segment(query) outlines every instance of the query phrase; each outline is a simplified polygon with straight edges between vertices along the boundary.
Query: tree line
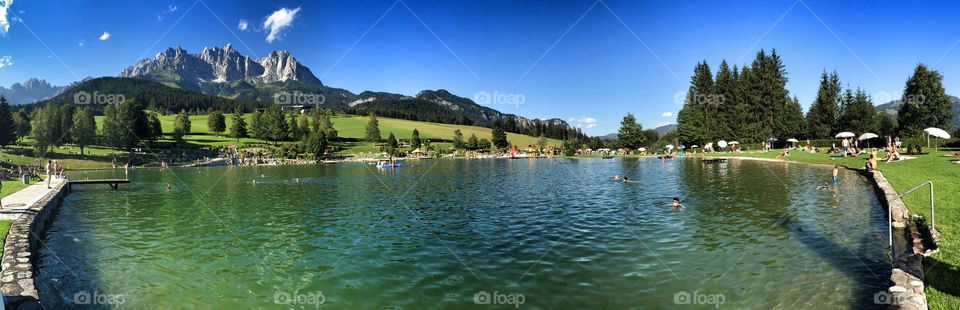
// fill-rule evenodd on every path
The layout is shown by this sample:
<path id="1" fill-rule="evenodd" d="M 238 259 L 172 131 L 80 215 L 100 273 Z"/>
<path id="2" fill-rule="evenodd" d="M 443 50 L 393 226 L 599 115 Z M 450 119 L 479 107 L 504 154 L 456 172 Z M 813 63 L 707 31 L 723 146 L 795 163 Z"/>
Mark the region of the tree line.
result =
<path id="1" fill-rule="evenodd" d="M 796 97 L 792 97 L 785 87 L 788 77 L 780 55 L 774 50 L 769 54 L 761 50 L 750 65 L 730 67 L 724 59 L 715 76 L 705 61 L 695 66 L 683 107 L 678 114 L 677 138 L 681 143 L 700 144 L 723 139 L 753 144 L 771 138 L 782 140 L 792 138 L 827 139 L 844 130 L 859 133 L 872 132 L 884 135 L 917 136 L 923 128 L 936 127 L 949 130 L 951 115 L 950 108 L 952 103 L 942 87 L 942 75 L 920 63 L 906 82 L 901 101 L 901 108 L 896 121 L 884 113 L 876 112 L 872 98 L 862 89 L 843 88 L 837 73 L 822 72 L 817 96 L 805 116 Z"/>

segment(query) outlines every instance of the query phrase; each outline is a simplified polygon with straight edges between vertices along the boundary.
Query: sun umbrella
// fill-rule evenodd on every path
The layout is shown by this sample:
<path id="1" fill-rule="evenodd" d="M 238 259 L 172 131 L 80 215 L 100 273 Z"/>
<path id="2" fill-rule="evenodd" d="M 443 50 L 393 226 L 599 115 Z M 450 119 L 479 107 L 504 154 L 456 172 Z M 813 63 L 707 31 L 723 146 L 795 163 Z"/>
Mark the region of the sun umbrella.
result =
<path id="1" fill-rule="evenodd" d="M 856 136 L 854 133 L 850 132 L 843 132 L 839 133 L 834 137 L 839 138 L 851 138 Z"/>
<path id="2" fill-rule="evenodd" d="M 721 140 L 717 142 L 717 144 L 720 148 L 724 148 L 728 145 L 727 141 L 723 140 Z"/>
<path id="3" fill-rule="evenodd" d="M 796 139 L 792 138 L 790 139 L 789 139 L 786 141 L 793 143 L 795 143 L 800 142 Z"/>
<path id="4" fill-rule="evenodd" d="M 675 147 L 671 144 L 669 144 L 665 146 L 667 147 L 665 148 L 669 149 L 673 149 Z"/>
<path id="5" fill-rule="evenodd" d="M 694 146 L 691 146 L 691 148 L 697 148 L 700 146 L 696 145 L 692 145 Z"/>
<path id="6" fill-rule="evenodd" d="M 931 127 L 923 130 L 923 132 L 927 134 L 928 136 L 928 148 L 929 146 L 929 136 L 932 136 L 937 138 L 946 139 L 950 139 L 950 134 L 945 131 L 945 130 L 937 128 Z M 935 147 L 935 150 L 938 150 L 938 147 Z"/>
<path id="7" fill-rule="evenodd" d="M 642 147 L 641 146 L 638 150 L 642 152 L 645 152 L 646 150 L 646 148 Z"/>
<path id="8" fill-rule="evenodd" d="M 727 143 L 730 145 L 736 145 L 741 144 L 737 141 L 732 141 Z"/>
<path id="9" fill-rule="evenodd" d="M 858 140 L 866 140 L 875 138 L 879 137 L 877 134 L 871 133 L 868 132 L 863 134 L 858 137 Z"/>
<path id="10" fill-rule="evenodd" d="M 681 145 L 678 146 L 679 149 L 685 149 L 686 147 L 685 146 L 681 144 Z"/>

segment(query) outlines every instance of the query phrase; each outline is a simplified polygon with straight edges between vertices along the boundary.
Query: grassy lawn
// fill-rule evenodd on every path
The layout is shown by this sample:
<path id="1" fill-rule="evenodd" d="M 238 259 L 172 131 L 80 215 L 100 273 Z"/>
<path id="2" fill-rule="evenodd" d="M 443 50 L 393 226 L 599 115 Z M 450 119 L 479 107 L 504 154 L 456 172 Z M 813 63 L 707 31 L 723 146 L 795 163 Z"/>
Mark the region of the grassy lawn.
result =
<path id="1" fill-rule="evenodd" d="M 29 186 L 18 180 L 3 180 L 2 183 L 2 190 L 0 190 L 0 198 L 5 197 L 18 191 Z"/>
<path id="2" fill-rule="evenodd" d="M 0 240 L 2 240 L 5 242 L 5 239 L 9 230 L 9 229 L 13 222 L 12 220 L 0 220 L 0 236 L 4 237 Z M 0 250 L 0 256 L 2 256 L 3 251 L 1 247 Z"/>
<path id="3" fill-rule="evenodd" d="M 940 252 L 924 259 L 927 286 L 926 295 L 931 309 L 957 309 L 960 305 L 960 195 L 960 165 L 951 163 L 951 159 L 942 156 L 956 152 L 942 150 L 935 153 L 930 149 L 931 154 L 920 156 L 914 159 L 891 163 L 878 162 L 878 167 L 894 188 L 900 193 L 928 180 L 933 181 L 935 189 L 934 197 L 936 212 L 936 227 L 943 237 Z M 785 160 L 807 163 L 832 164 L 837 163 L 848 167 L 863 168 L 865 158 L 836 158 L 823 154 L 811 154 L 800 152 L 794 152 Z M 930 216 L 928 190 L 922 189 L 903 197 L 904 201 L 912 213 L 918 214 L 929 220 Z M 775 158 L 780 152 L 738 154 L 736 156 Z M 711 154 L 717 156 L 721 156 L 730 154 Z"/>
<path id="4" fill-rule="evenodd" d="M 399 139 L 410 139 L 413 129 L 417 129 L 422 139 L 437 139 L 452 140 L 454 131 L 460 129 L 465 140 L 473 133 L 479 138 L 485 138 L 489 140 L 492 138 L 491 129 L 483 127 L 424 122 L 378 117 L 382 137 L 386 138 L 391 132 Z M 236 144 L 236 140 L 226 137 L 216 137 L 209 131 L 206 115 L 190 115 L 192 135 L 186 137 L 187 142 L 205 146 L 212 146 Z M 340 137 L 346 138 L 363 139 L 369 117 L 365 116 L 337 115 L 332 120 Z M 523 147 L 536 144 L 537 138 L 520 134 L 508 133 L 508 140 L 511 144 Z M 159 117 L 164 134 L 169 134 L 173 132 L 175 115 L 164 115 Z M 228 133 L 233 121 L 233 114 L 225 114 Z M 554 139 L 548 139 L 548 145 L 560 145 L 562 141 Z M 248 113 L 243 116 L 249 125 L 252 121 L 252 113 Z M 96 116 L 98 128 L 102 127 L 102 116 Z M 254 143 L 255 139 L 242 139 L 241 143 Z"/>

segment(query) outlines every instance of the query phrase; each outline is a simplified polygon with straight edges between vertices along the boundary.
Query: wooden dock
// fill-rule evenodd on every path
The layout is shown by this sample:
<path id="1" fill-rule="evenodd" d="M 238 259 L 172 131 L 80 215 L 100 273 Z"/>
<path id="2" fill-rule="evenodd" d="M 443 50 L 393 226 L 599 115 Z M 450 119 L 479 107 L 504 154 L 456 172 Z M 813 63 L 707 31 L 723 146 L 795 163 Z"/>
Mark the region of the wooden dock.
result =
<path id="1" fill-rule="evenodd" d="M 126 184 L 131 182 L 129 179 L 87 179 L 85 180 L 69 180 L 67 186 L 68 192 L 72 191 L 72 187 L 75 185 L 101 184 L 108 184 L 113 190 L 117 190 L 120 183 Z"/>

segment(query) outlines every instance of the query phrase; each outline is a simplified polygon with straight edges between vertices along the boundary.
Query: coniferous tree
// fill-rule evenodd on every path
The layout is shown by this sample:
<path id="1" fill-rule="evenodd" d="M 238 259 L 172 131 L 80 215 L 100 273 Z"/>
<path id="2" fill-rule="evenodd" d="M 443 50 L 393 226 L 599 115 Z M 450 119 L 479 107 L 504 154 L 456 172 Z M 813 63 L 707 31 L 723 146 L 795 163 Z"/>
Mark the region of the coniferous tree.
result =
<path id="1" fill-rule="evenodd" d="M 462 132 L 458 129 L 457 128 L 454 132 L 453 140 L 452 141 L 452 145 L 454 149 L 464 149 L 466 145 L 465 144 L 463 138 Z"/>
<path id="2" fill-rule="evenodd" d="M 368 123 L 366 129 L 366 140 L 374 142 L 378 142 L 382 139 L 379 127 L 379 123 L 374 113 L 370 113 Z"/>
<path id="3" fill-rule="evenodd" d="M 835 71 L 828 75 L 824 70 L 821 75 L 820 84 L 816 98 L 806 116 L 808 133 L 807 134 L 809 138 L 830 138 L 836 133 L 840 131 L 838 123 L 838 111 L 841 98 L 841 89 L 839 77 Z"/>
<path id="4" fill-rule="evenodd" d="M 636 149 L 643 146 L 650 141 L 646 141 L 645 136 L 644 138 L 642 125 L 636 122 L 636 118 L 630 112 L 624 116 L 617 134 L 617 141 L 620 147 L 625 148 Z"/>
<path id="5" fill-rule="evenodd" d="M 13 144 L 17 139 L 17 128 L 15 124 L 11 108 L 6 98 L 0 96 L 0 148 L 4 148 L 8 145 Z"/>
<path id="6" fill-rule="evenodd" d="M 421 141 L 420 137 L 419 132 L 417 129 L 413 129 L 412 135 L 411 138 L 411 144 L 413 148 L 420 148 L 421 146 Z"/>
<path id="7" fill-rule="evenodd" d="M 59 140 L 60 134 L 57 130 L 59 126 L 59 117 L 57 107 L 53 106 L 47 106 L 34 110 L 32 117 L 33 121 L 32 128 L 32 134 L 34 141 L 34 157 L 45 157 L 50 148 Z"/>
<path id="8" fill-rule="evenodd" d="M 498 126 L 493 129 L 492 134 L 492 144 L 496 149 L 501 150 L 509 148 L 509 144 L 506 133 L 501 127 Z"/>
<path id="9" fill-rule="evenodd" d="M 876 113 L 873 102 L 867 93 L 859 88 L 854 92 L 847 90 L 848 95 L 845 95 L 843 112 L 840 118 L 840 123 L 844 131 L 851 131 L 860 134 L 876 130 Z"/>
<path id="10" fill-rule="evenodd" d="M 148 131 L 148 135 L 144 138 L 150 141 L 154 141 L 159 138 L 163 136 L 162 126 L 157 113 L 149 113 L 147 117 Z"/>
<path id="11" fill-rule="evenodd" d="M 234 114 L 233 119 L 233 123 L 231 127 L 231 137 L 237 139 L 238 144 L 241 138 L 245 138 L 248 137 L 248 132 L 247 125 L 242 113 L 238 109 L 236 113 Z"/>

